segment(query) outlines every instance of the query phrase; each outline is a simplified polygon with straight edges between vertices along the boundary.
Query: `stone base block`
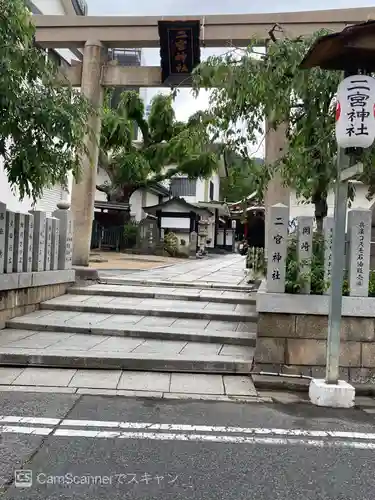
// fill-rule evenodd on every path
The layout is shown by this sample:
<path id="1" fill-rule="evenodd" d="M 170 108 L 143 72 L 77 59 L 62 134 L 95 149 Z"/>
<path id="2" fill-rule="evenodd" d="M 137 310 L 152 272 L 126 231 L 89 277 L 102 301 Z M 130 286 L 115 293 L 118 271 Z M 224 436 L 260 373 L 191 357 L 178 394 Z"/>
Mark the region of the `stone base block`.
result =
<path id="1" fill-rule="evenodd" d="M 316 406 L 336 408 L 351 408 L 354 406 L 355 390 L 353 386 L 344 381 L 339 380 L 337 384 L 327 384 L 324 379 L 312 379 L 309 388 L 309 393 L 310 401 Z"/>
<path id="2" fill-rule="evenodd" d="M 75 271 L 76 281 L 84 281 L 88 280 L 93 281 L 98 281 L 99 279 L 99 274 L 97 269 L 92 268 L 84 266 L 72 266 Z"/>

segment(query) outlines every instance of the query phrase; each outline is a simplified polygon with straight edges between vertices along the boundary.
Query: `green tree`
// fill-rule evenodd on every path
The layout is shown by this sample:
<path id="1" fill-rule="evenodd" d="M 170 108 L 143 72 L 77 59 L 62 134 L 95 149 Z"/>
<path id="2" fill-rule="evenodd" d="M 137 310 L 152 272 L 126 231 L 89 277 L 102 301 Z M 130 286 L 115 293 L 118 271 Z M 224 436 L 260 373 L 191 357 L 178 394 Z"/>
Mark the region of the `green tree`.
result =
<path id="1" fill-rule="evenodd" d="M 267 116 L 269 129 L 276 129 L 282 122 L 287 124 L 288 148 L 282 159 L 274 164 L 266 164 L 262 172 L 255 171 L 255 175 L 264 177 L 257 183 L 261 192 L 271 177 L 279 170 L 285 184 L 295 189 L 297 196 L 315 205 L 315 214 L 317 225 L 321 230 L 323 218 L 327 215 L 327 195 L 336 177 L 336 153 L 337 149 L 334 132 L 335 116 L 335 95 L 341 76 L 340 72 L 326 71 L 317 68 L 302 71 L 299 66 L 304 56 L 315 39 L 325 33 L 319 32 L 308 38 L 289 39 L 285 38 L 269 43 L 265 54 L 258 49 L 263 43 L 254 39 L 246 49 L 235 49 L 220 57 L 211 57 L 197 68 L 195 79 L 195 90 L 214 87 L 210 99 L 210 107 L 216 131 L 245 159 L 249 159 L 249 145 L 257 143 L 262 135 L 264 141 L 264 121 Z M 374 193 L 375 177 L 372 171 L 373 150 L 363 155 L 365 169 L 361 180 L 369 185 L 369 197 Z M 349 188 L 349 198 L 353 199 L 355 192 L 352 183 Z"/>
<path id="2" fill-rule="evenodd" d="M 57 68 L 46 56 L 46 52 L 35 46 L 34 39 L 35 29 L 32 23 L 32 17 L 25 5 L 24 0 L 0 0 L 0 138 L 0 154 L 10 185 L 17 188 L 21 199 L 29 195 L 35 200 L 41 196 L 44 188 L 59 183 L 65 183 L 67 174 L 72 171 L 76 177 L 79 173 L 79 155 L 85 153 L 84 138 L 88 130 L 87 125 L 90 107 L 86 100 L 69 86 L 62 86 L 57 83 Z"/>
<path id="3" fill-rule="evenodd" d="M 258 182 L 263 180 L 262 172 L 264 161 L 260 158 L 253 158 L 245 159 L 239 155 L 232 151 L 226 151 L 226 162 L 228 166 L 228 176 L 222 179 L 220 185 L 221 195 L 221 199 L 225 199 L 228 202 L 237 202 L 245 199 L 253 193 L 256 193 L 255 200 L 262 203 L 262 198 L 258 199 L 259 194 L 263 189 Z"/>
<path id="4" fill-rule="evenodd" d="M 109 91 L 103 110 L 103 117 L 99 163 L 107 174 L 109 180 L 103 184 L 97 185 L 97 189 L 106 194 L 108 201 L 124 203 L 129 204 L 131 194 L 138 189 L 180 173 L 186 174 L 191 178 L 207 177 L 217 166 L 217 154 L 209 146 L 209 125 L 203 113 L 198 113 L 191 117 L 187 123 L 177 122 L 173 108 L 173 94 L 167 95 L 157 94 L 152 101 L 148 120 L 144 116 L 144 103 L 135 90 L 122 93 L 118 106 L 113 110 L 109 105 L 111 95 Z M 134 134 L 134 124 L 138 125 L 142 135 L 142 141 L 136 141 Z M 164 168 L 173 165 L 168 169 Z"/>

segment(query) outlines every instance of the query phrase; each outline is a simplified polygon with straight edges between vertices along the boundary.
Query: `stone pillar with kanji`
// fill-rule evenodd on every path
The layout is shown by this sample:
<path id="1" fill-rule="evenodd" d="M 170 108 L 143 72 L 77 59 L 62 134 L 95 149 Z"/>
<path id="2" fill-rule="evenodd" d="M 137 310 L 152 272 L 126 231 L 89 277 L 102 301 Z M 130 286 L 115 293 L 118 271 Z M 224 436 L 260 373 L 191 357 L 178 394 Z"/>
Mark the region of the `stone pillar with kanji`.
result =
<path id="1" fill-rule="evenodd" d="M 289 207 L 282 204 L 277 204 L 270 207 L 269 216 L 268 238 L 267 281 L 267 292 L 285 293 L 286 267 L 287 247 L 289 215 Z"/>
<path id="2" fill-rule="evenodd" d="M 300 275 L 303 279 L 303 285 L 301 286 L 300 293 L 309 294 L 311 290 L 311 262 L 313 253 L 312 249 L 313 241 L 313 216 L 298 216 L 297 241 L 297 255 Z"/>
<path id="3" fill-rule="evenodd" d="M 324 281 L 326 285 L 324 293 L 325 295 L 329 295 L 331 291 L 332 262 L 333 235 L 334 220 L 332 216 L 328 216 L 324 218 L 323 224 L 324 244 Z"/>
<path id="4" fill-rule="evenodd" d="M 372 215 L 372 211 L 364 209 L 354 209 L 349 211 L 348 216 L 349 250 L 349 263 L 348 276 L 350 296 L 367 297 L 368 293 L 370 261 L 371 227 Z"/>

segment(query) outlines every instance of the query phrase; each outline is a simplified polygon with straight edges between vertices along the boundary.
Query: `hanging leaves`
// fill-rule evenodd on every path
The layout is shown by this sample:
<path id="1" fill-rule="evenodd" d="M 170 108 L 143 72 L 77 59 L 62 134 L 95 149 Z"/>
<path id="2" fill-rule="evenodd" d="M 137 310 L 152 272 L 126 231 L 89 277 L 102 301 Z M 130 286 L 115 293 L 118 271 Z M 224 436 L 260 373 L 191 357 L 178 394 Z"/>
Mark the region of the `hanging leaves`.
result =
<path id="1" fill-rule="evenodd" d="M 261 49 L 262 42 L 253 39 L 246 49 L 233 49 L 219 57 L 210 57 L 196 69 L 194 77 L 194 89 L 196 93 L 203 88 L 213 88 L 210 95 L 211 122 L 217 133 L 225 138 L 225 142 L 245 160 L 249 161 L 249 146 L 257 144 L 264 133 L 264 121 L 267 116 L 269 128 L 274 129 L 282 123 L 287 123 L 288 148 L 283 158 L 275 164 L 267 165 L 261 170 L 254 168 L 249 171 L 256 185 L 256 178 L 263 177 L 258 183 L 259 199 L 263 196 L 268 179 L 278 171 L 287 185 L 295 189 L 297 196 L 314 203 L 320 214 L 325 215 L 327 194 L 336 177 L 336 144 L 334 132 L 335 116 L 335 95 L 341 76 L 339 72 L 324 71 L 318 68 L 302 71 L 299 66 L 308 49 L 317 37 L 327 33 L 321 31 L 308 38 L 289 39 L 285 38 L 268 44 L 267 51 Z M 369 185 L 369 195 L 373 195 L 375 176 L 373 172 L 374 155 L 372 150 L 366 152 L 363 157 L 365 172 L 361 179 Z M 354 190 L 350 187 L 349 196 L 354 197 Z"/>
<path id="2" fill-rule="evenodd" d="M 35 200 L 42 196 L 43 188 L 59 183 L 65 183 L 67 174 L 71 172 L 78 177 L 80 166 L 79 155 L 86 151 L 84 139 L 88 129 L 88 118 L 91 111 L 89 104 L 83 96 L 70 87 L 57 84 L 57 68 L 46 56 L 45 52 L 36 47 L 33 40 L 35 31 L 31 16 L 23 0 L 0 0 L 0 139 L 0 154 L 10 185 L 16 188 L 21 199 L 28 195 Z"/>

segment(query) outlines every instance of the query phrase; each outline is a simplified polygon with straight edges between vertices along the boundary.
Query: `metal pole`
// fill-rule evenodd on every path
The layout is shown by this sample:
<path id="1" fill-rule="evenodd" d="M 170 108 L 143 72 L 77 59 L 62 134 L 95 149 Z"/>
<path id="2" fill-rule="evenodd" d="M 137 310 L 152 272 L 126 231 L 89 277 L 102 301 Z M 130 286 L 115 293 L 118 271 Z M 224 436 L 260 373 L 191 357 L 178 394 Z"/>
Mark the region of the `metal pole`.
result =
<path id="1" fill-rule="evenodd" d="M 337 384 L 339 377 L 340 328 L 341 324 L 342 303 L 343 270 L 345 267 L 345 243 L 348 186 L 348 182 L 340 180 L 341 172 L 350 166 L 350 158 L 345 154 L 345 150 L 340 148 L 337 157 L 337 177 L 335 189 L 335 200 L 332 259 L 331 290 L 329 304 L 328 333 L 327 344 L 326 367 L 326 383 L 331 384 Z"/>

